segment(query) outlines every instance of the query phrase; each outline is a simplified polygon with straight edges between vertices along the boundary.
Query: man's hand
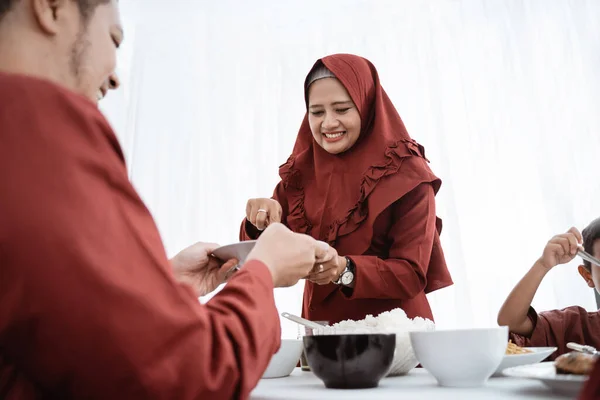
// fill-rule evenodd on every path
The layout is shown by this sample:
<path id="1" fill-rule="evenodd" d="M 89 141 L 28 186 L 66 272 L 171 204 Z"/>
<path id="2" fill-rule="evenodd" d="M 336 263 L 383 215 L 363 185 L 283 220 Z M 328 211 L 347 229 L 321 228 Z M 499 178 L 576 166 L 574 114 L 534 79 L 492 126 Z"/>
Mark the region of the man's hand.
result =
<path id="1" fill-rule="evenodd" d="M 248 260 L 258 260 L 264 263 L 270 270 L 275 287 L 287 287 L 292 286 L 308 275 L 317 261 L 322 260 L 329 260 L 330 247 L 327 243 L 319 242 L 307 235 L 294 233 L 282 224 L 278 223 L 271 223 L 265 230 L 248 256 Z"/>
<path id="2" fill-rule="evenodd" d="M 190 285 L 194 290 L 198 296 L 203 296 L 213 291 L 221 284 L 227 281 L 235 271 L 234 267 L 238 264 L 238 260 L 233 259 L 224 263 L 210 255 L 219 245 L 212 243 L 205 243 L 199 242 L 183 250 L 174 257 L 171 261 L 173 272 L 178 281 Z"/>

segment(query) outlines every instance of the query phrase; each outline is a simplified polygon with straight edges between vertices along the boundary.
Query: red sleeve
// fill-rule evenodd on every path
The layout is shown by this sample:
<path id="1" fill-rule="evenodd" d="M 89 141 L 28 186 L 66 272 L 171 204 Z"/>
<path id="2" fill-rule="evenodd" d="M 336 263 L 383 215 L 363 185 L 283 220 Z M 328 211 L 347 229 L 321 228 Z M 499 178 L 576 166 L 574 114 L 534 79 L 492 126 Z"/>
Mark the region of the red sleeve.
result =
<path id="1" fill-rule="evenodd" d="M 556 343 L 555 336 L 551 334 L 553 329 L 552 326 L 556 329 L 563 325 L 556 312 L 549 314 L 550 318 L 551 319 L 540 317 L 534 308 L 530 306 L 528 312 L 527 316 L 534 328 L 530 336 L 526 336 L 517 334 L 510 332 L 510 339 L 519 346 L 524 347 L 555 347 Z"/>
<path id="2" fill-rule="evenodd" d="M 244 219 L 241 224 L 239 237 L 240 241 L 255 240 L 259 237 L 262 232 L 260 231 L 245 218 Z M 286 220 L 288 213 L 287 202 L 282 181 L 276 187 L 273 194 L 271 198 L 279 202 L 282 208 L 282 223 L 287 226 Z"/>
<path id="3" fill-rule="evenodd" d="M 595 400 L 600 399 L 600 362 L 597 360 L 594 368 L 588 380 L 578 398 L 580 400 Z"/>
<path id="4" fill-rule="evenodd" d="M 206 306 L 200 305 L 191 288 L 176 283 L 152 218 L 128 181 L 125 169 L 115 148 L 114 136 L 99 113 L 84 101 L 37 82 L 20 85 L 15 90 L 0 77 L 0 87 L 4 88 L 0 102 L 0 266 L 0 359 L 9 360 L 44 393 L 61 398 L 114 399 L 151 398 L 155 399 L 246 398 L 257 383 L 280 342 L 280 327 L 274 300 L 272 279 L 266 265 L 250 261 Z"/>
<path id="5" fill-rule="evenodd" d="M 241 225 L 240 229 L 240 233 L 239 235 L 240 241 L 257 240 L 260 236 L 261 232 L 245 218 L 244 218 Z"/>
<path id="6" fill-rule="evenodd" d="M 583 308 L 577 306 L 573 306 L 560 310 L 556 310 L 546 311 L 538 314 L 531 306 L 529 310 L 528 316 L 534 327 L 533 331 L 529 337 L 511 333 L 510 338 L 518 345 L 524 347 L 558 347 L 557 351 L 550 356 L 548 360 L 552 360 L 560 355 L 572 351 L 566 347 L 566 343 L 573 342 L 594 346 L 594 347 L 600 344 L 598 333 L 600 328 L 600 323 L 597 313 L 589 313 Z"/>
<path id="7" fill-rule="evenodd" d="M 391 299 L 410 299 L 423 291 L 427 283 L 426 276 L 433 246 L 436 229 L 435 196 L 432 186 L 428 184 L 421 184 L 402 198 L 392 205 L 394 222 L 388 234 L 390 245 L 388 259 L 382 259 L 376 256 L 361 255 L 357 256 L 348 256 L 355 264 L 356 277 L 354 289 L 350 292 L 344 290 L 350 299 L 368 298 Z"/>

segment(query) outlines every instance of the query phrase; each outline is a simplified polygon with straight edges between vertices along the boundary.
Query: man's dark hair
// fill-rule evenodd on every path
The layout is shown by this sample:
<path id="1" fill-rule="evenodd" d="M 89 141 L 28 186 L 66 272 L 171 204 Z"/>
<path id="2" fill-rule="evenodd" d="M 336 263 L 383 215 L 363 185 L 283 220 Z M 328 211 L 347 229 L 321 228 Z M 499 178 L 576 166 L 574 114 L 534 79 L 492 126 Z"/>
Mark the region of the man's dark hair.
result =
<path id="1" fill-rule="evenodd" d="M 87 21 L 92 14 L 96 7 L 101 4 L 106 4 L 111 0 L 71 0 L 76 2 L 79 7 L 80 13 L 85 22 Z M 9 12 L 13 5 L 21 0 L 0 0 L 0 22 L 5 15 Z"/>
<path id="2" fill-rule="evenodd" d="M 8 12 L 12 7 L 15 2 L 15 0 L 0 0 L 0 21 L 4 15 L 8 13 Z"/>
<path id="3" fill-rule="evenodd" d="M 582 232 L 583 240 L 583 244 L 584 250 L 592 255 L 596 256 L 598 255 L 593 254 L 593 250 L 594 244 L 596 240 L 600 239 L 600 218 L 597 218 L 588 225 Z M 588 271 L 591 271 L 591 263 L 584 260 L 584 265 Z"/>

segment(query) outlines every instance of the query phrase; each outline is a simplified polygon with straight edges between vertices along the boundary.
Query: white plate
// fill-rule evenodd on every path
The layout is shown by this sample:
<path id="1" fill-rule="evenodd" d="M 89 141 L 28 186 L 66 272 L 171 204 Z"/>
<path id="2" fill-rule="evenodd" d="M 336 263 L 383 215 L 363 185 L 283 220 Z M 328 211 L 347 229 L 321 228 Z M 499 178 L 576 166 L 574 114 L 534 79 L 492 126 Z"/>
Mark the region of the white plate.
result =
<path id="1" fill-rule="evenodd" d="M 239 266 L 241 266 L 245 261 L 248 255 L 253 248 L 256 242 L 257 241 L 246 241 L 232 244 L 220 247 L 213 251 L 213 256 L 224 261 L 235 258 L 239 261 Z"/>
<path id="2" fill-rule="evenodd" d="M 540 362 L 544 360 L 558 349 L 555 347 L 527 347 L 526 349 L 531 351 L 531 353 L 505 355 L 500 365 L 495 372 L 494 376 L 502 376 L 502 371 L 507 368 L 530 364 L 535 364 Z"/>
<path id="3" fill-rule="evenodd" d="M 507 369 L 503 371 L 504 375 L 509 377 L 533 379 L 540 380 L 553 391 L 560 394 L 572 397 L 576 397 L 582 389 L 584 384 L 589 377 L 585 376 L 564 374 L 557 374 L 555 371 L 554 362 L 545 362 L 537 364 L 524 365 Z"/>

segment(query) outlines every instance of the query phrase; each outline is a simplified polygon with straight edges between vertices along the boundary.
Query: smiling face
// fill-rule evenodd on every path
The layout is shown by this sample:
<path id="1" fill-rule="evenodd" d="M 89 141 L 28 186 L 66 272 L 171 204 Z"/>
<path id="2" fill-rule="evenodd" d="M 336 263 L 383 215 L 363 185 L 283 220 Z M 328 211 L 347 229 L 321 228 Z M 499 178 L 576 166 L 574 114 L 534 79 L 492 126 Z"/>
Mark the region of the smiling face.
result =
<path id="1" fill-rule="evenodd" d="M 350 149 L 358 140 L 361 130 L 361 119 L 357 108 L 344 86 L 336 78 L 324 78 L 313 82 L 309 88 L 308 99 L 308 120 L 312 134 L 316 143 L 329 153 L 334 154 L 340 154 Z"/>
<path id="2" fill-rule="evenodd" d="M 95 103 L 111 89 L 116 89 L 119 85 L 118 79 L 115 73 L 116 63 L 116 50 L 123 39 L 123 31 L 120 19 L 117 0 L 36 0 L 11 2 L 11 7 L 0 11 L 0 69 L 7 72 L 19 73 L 34 76 L 52 81 L 88 98 Z"/>
<path id="3" fill-rule="evenodd" d="M 119 82 L 115 73 L 116 65 L 116 51 L 123 39 L 123 31 L 116 1 L 111 1 L 106 4 L 101 4 L 97 6 L 87 21 L 82 21 L 79 17 L 80 25 L 78 31 L 70 46 L 69 72 L 72 89 L 94 102 L 103 98 L 109 90 L 118 88 Z"/>

